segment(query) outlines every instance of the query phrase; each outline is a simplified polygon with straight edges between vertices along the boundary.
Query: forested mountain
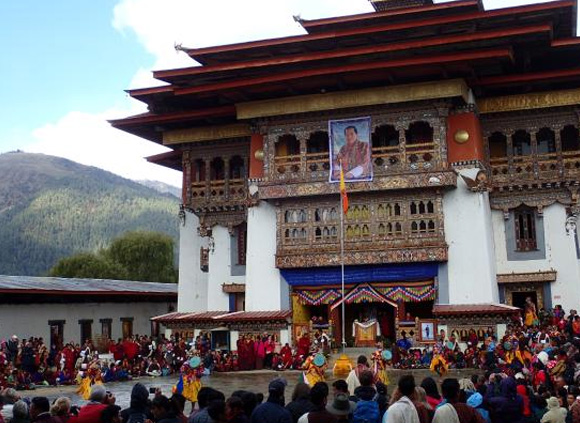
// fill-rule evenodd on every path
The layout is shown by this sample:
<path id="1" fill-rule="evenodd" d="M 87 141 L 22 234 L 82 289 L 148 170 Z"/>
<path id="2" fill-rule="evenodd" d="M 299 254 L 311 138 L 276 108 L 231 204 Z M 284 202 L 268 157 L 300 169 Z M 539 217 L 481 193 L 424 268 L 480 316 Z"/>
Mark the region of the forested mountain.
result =
<path id="1" fill-rule="evenodd" d="M 169 194 L 162 194 L 150 188 L 97 168 L 86 166 L 61 158 L 39 154 L 18 152 L 0 154 L 0 274 L 11 275 L 44 275 L 61 258 L 82 251 L 95 251 L 108 245 L 111 240 L 127 231 L 136 230 L 159 231 L 172 236 L 177 246 L 179 222 L 177 218 L 179 199 Z"/>
<path id="2" fill-rule="evenodd" d="M 137 180 L 135 181 L 145 186 L 153 189 L 161 193 L 167 193 L 171 194 L 176 197 L 181 198 L 181 189 L 175 186 L 171 185 L 165 183 L 160 181 L 146 180 Z"/>

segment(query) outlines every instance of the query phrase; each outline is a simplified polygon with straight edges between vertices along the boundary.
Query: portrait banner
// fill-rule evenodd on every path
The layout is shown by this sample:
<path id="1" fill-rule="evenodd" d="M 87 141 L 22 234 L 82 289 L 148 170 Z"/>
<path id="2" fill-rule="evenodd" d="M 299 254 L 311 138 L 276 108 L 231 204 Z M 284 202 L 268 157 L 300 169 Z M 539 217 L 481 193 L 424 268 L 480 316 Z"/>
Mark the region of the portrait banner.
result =
<path id="1" fill-rule="evenodd" d="M 337 120 L 333 120 L 329 121 L 329 143 L 330 167 L 329 182 L 337 184 L 340 180 L 340 166 L 343 168 L 345 182 L 351 182 L 372 181 L 373 177 L 373 170 L 371 156 L 371 117 L 356 118 Z"/>

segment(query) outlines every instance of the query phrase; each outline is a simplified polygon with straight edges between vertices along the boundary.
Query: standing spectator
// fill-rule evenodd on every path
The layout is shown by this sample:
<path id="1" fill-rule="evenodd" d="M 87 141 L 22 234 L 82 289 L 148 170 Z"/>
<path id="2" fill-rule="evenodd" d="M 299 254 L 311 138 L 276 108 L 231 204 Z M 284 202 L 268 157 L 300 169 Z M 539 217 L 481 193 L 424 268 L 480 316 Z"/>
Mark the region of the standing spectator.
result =
<path id="1" fill-rule="evenodd" d="M 292 417 L 289 411 L 284 408 L 284 393 L 286 385 L 285 381 L 281 379 L 276 379 L 269 383 L 269 396 L 266 402 L 258 406 L 253 412 L 251 418 L 251 423 L 292 423 Z"/>
<path id="2" fill-rule="evenodd" d="M 418 412 L 412 401 L 415 395 L 415 381 L 413 375 L 405 375 L 400 378 L 398 382 L 398 394 L 400 397 L 396 402 L 389 407 L 383 418 L 384 423 L 420 423 Z"/>
<path id="3" fill-rule="evenodd" d="M 52 405 L 50 409 L 51 415 L 59 418 L 62 423 L 67 423 L 71 417 L 71 412 L 70 414 L 71 406 L 71 402 L 70 398 L 66 397 L 58 397 Z"/>
<path id="4" fill-rule="evenodd" d="M 350 401 L 348 395 L 344 393 L 339 393 L 334 396 L 332 403 L 327 405 L 327 410 L 332 414 L 337 417 L 339 423 L 347 423 L 351 422 L 351 418 L 355 408 L 357 405 Z"/>
<path id="5" fill-rule="evenodd" d="M 60 423 L 60 420 L 56 417 L 51 416 L 50 412 L 50 405 L 47 397 L 34 397 L 31 401 L 30 411 L 31 423 Z M 92 423 L 98 422 L 98 417 L 97 420 L 93 420 Z"/>
<path id="6" fill-rule="evenodd" d="M 12 412 L 13 416 L 9 423 L 30 423 L 29 412 L 28 413 L 29 408 L 26 402 L 19 400 L 13 405 Z"/>
<path id="7" fill-rule="evenodd" d="M 473 408 L 464 403 L 459 403 L 460 391 L 460 386 L 457 379 L 451 378 L 453 379 L 445 379 L 442 384 L 442 392 L 446 402 L 445 404 L 436 409 L 433 420 L 433 423 L 484 423 L 482 416 Z M 507 419 L 502 421 L 505 422 L 515 423 L 515 421 Z"/>
<path id="8" fill-rule="evenodd" d="M 292 416 L 292 420 L 294 423 L 298 422 L 299 418 L 303 415 L 313 410 L 314 406 L 310 399 L 310 392 L 311 390 L 308 384 L 300 382 L 295 386 L 292 396 L 292 401 L 286 405 L 286 409 L 290 412 Z"/>
<path id="9" fill-rule="evenodd" d="M 566 415 L 566 410 L 560 406 L 558 399 L 555 397 L 550 397 L 548 400 L 548 412 L 541 418 L 540 423 L 565 423 Z"/>
<path id="10" fill-rule="evenodd" d="M 329 391 L 328 385 L 324 382 L 317 382 L 312 388 L 310 392 L 310 397 L 315 409 L 303 415 L 298 421 L 298 423 L 338 423 L 338 420 L 336 416 L 328 411 L 326 407 Z"/>
<path id="11" fill-rule="evenodd" d="M 515 380 L 510 377 L 505 377 L 499 384 L 499 395 L 495 395 L 493 385 L 490 385 L 485 399 L 489 405 L 490 415 L 492 423 L 503 423 L 507 421 L 514 423 L 519 423 L 523 416 L 523 400 L 517 393 Z"/>

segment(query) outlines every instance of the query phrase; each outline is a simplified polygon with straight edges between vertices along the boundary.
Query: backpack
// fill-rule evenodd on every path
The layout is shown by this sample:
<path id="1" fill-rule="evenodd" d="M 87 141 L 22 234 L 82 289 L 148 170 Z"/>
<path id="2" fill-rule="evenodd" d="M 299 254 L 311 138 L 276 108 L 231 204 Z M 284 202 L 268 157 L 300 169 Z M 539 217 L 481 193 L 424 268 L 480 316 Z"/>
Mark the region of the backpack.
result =
<path id="1" fill-rule="evenodd" d="M 357 402 L 355 411 L 354 411 L 352 423 L 380 423 L 380 415 L 378 403 L 375 401 L 370 400 L 370 401 L 361 400 Z"/>
<path id="2" fill-rule="evenodd" d="M 130 415 L 126 423 L 144 423 L 147 418 L 147 417 L 145 414 L 136 412 Z"/>

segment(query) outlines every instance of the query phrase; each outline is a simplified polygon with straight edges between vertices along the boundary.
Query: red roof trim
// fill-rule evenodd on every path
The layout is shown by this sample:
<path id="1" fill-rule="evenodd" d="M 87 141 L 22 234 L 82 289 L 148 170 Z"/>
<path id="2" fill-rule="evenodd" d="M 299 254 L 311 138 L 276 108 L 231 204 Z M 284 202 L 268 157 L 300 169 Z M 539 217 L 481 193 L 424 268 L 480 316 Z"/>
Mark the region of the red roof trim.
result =
<path id="1" fill-rule="evenodd" d="M 554 70 L 556 71 L 537 72 L 525 74 L 510 75 L 504 76 L 484 77 L 474 83 L 473 85 L 482 86 L 499 85 L 510 84 L 516 82 L 525 82 L 540 81 L 552 79 L 560 79 L 580 76 L 580 68 L 574 68 L 576 69 Z"/>
<path id="2" fill-rule="evenodd" d="M 409 8 L 389 10 L 380 12 L 371 12 L 353 15 L 309 20 L 303 20 L 299 23 L 306 29 L 319 26 L 331 24 L 377 19 L 402 15 L 409 15 L 436 10 L 441 10 L 465 7 L 468 6 L 478 6 L 480 2 L 468 0 L 469 1 L 455 1 L 449 2 L 426 6 L 418 6 Z"/>
<path id="3" fill-rule="evenodd" d="M 150 162 L 161 161 L 178 157 L 181 158 L 182 154 L 182 152 L 178 150 L 174 150 L 172 151 L 166 152 L 154 155 L 148 156 L 147 155 L 146 160 Z"/>
<path id="4" fill-rule="evenodd" d="M 228 63 L 224 64 L 192 67 L 154 72 L 154 78 L 161 79 L 182 76 L 196 75 L 214 72 L 278 65 L 336 58 L 359 55 L 381 53 L 449 44 L 499 38 L 543 32 L 549 32 L 553 29 L 551 24 L 544 24 L 508 29 L 503 29 L 467 34 L 452 35 L 443 37 L 409 41 L 396 42 L 385 45 L 351 48 L 318 53 L 300 54 L 286 56 L 279 58 Z"/>
<path id="5" fill-rule="evenodd" d="M 287 72 L 253 78 L 241 79 L 192 87 L 183 88 L 175 90 L 175 95 L 184 95 L 246 87 L 289 80 L 319 76 L 370 70 L 407 67 L 428 64 L 448 63 L 461 61 L 487 59 L 494 58 L 505 58 L 512 59 L 512 52 L 510 48 L 501 48 L 497 49 L 478 51 L 473 51 L 462 53 L 452 53 L 436 56 L 432 56 L 409 58 L 363 63 L 359 63 L 342 66 L 329 66 L 321 68 Z"/>
<path id="6" fill-rule="evenodd" d="M 115 127 L 120 127 L 137 125 L 145 123 L 152 123 L 178 121 L 188 119 L 204 118 L 218 116 L 236 116 L 236 110 L 234 105 L 227 105 L 227 106 L 182 112 L 171 113 L 160 115 L 156 114 L 138 115 L 116 120 L 108 120 Z"/>
<path id="7" fill-rule="evenodd" d="M 574 38 L 569 38 L 554 40 L 551 42 L 551 46 L 554 47 L 558 47 L 575 46 L 580 45 L 580 37 L 572 37 Z"/>
<path id="8" fill-rule="evenodd" d="M 164 86 L 154 87 L 137 89 L 133 89 L 125 90 L 127 93 L 133 97 L 137 97 L 147 95 L 148 95 L 171 92 L 173 91 L 172 85 L 166 85 Z"/>
<path id="9" fill-rule="evenodd" d="M 559 1 L 487 11 L 482 11 L 457 15 L 427 19 L 417 22 L 404 22 L 387 25 L 382 25 L 338 31 L 331 31 L 323 33 L 293 36 L 248 42 L 194 49 L 188 49 L 187 52 L 191 57 L 202 56 L 208 54 L 222 53 L 248 49 L 258 47 L 277 46 L 297 42 L 305 42 L 314 40 L 344 37 L 346 36 L 367 34 L 374 32 L 413 28 L 421 26 L 439 25 L 447 23 L 460 22 L 471 20 L 518 14 L 522 14 L 528 12 L 557 9 L 567 7 L 574 7 L 575 1 L 566 0 Z"/>

